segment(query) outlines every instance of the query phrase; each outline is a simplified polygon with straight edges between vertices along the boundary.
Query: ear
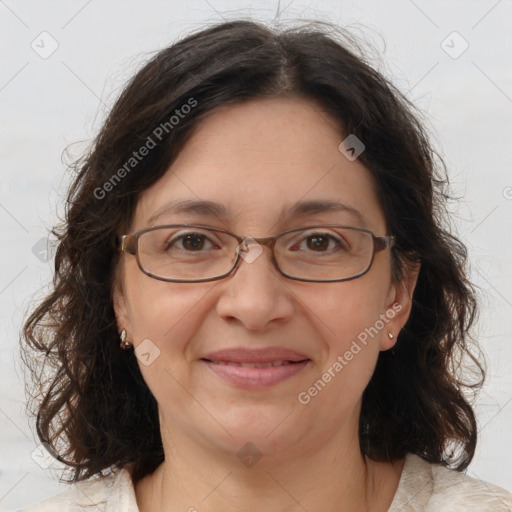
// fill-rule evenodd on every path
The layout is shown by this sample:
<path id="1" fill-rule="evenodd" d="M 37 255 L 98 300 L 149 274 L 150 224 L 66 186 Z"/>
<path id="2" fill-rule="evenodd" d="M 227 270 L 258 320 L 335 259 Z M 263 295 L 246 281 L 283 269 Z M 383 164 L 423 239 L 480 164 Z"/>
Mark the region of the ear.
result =
<path id="1" fill-rule="evenodd" d="M 113 290 L 113 305 L 116 321 L 118 332 L 121 332 L 124 328 L 130 333 L 130 317 L 124 293 L 122 286 L 119 282 L 115 282 Z"/>
<path id="2" fill-rule="evenodd" d="M 421 266 L 419 262 L 406 266 L 403 277 L 399 282 L 392 284 L 387 298 L 386 313 L 386 317 L 388 321 L 385 325 L 381 338 L 381 350 L 387 350 L 393 347 L 396 343 L 399 333 L 409 318 L 412 306 L 412 299 Z M 389 338 L 389 334 L 393 334 L 393 338 Z"/>

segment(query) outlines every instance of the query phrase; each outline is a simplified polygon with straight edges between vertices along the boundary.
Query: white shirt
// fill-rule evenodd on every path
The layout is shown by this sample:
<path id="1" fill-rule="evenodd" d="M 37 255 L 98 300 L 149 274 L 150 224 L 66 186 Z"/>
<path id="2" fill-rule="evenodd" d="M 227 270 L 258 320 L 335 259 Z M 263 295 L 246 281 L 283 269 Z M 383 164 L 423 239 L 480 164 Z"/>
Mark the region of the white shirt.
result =
<path id="1" fill-rule="evenodd" d="M 431 464 L 413 454 L 407 454 L 398 487 L 388 512 L 512 512 L 512 494 L 501 488 L 447 468 L 438 464 Z M 75 484 L 68 490 L 37 505 L 26 508 L 21 512 L 139 512 L 136 501 L 133 485 L 128 471 L 123 469 L 110 476 L 94 478 Z"/>

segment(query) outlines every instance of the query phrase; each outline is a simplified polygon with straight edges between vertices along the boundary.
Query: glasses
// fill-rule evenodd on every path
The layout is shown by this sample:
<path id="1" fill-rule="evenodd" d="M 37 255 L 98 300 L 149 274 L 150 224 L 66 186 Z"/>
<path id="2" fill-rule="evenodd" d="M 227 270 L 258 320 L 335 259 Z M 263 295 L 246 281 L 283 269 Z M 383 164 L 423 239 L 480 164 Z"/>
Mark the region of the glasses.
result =
<path id="1" fill-rule="evenodd" d="M 249 264 L 263 252 L 262 245 L 271 248 L 273 263 L 283 276 L 299 281 L 328 282 L 346 281 L 357 278 L 368 272 L 373 262 L 375 253 L 392 247 L 396 241 L 394 236 L 377 237 L 369 229 L 327 224 L 291 229 L 266 238 L 243 237 L 222 229 L 203 225 L 173 224 L 145 228 L 131 235 L 124 235 L 118 241 L 121 251 L 135 256 L 140 270 L 147 275 L 158 280 L 173 282 L 203 282 L 221 279 L 233 274 L 242 258 Z"/>

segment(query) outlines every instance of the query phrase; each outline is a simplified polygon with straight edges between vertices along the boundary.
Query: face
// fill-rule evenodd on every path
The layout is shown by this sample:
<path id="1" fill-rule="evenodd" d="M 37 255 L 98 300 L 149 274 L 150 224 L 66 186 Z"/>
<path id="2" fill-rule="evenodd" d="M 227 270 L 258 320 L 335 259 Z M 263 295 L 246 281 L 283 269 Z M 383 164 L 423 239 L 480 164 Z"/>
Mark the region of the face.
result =
<path id="1" fill-rule="evenodd" d="M 351 281 L 326 283 L 293 281 L 284 277 L 273 267 L 270 249 L 266 247 L 253 262 L 243 260 L 235 273 L 221 280 L 201 283 L 175 283 L 156 280 L 141 272 L 133 255 L 123 254 L 114 302 L 118 327 L 125 330 L 136 348 L 145 340 L 148 365 L 138 362 L 145 380 L 159 404 L 162 429 L 175 438 L 185 439 L 232 455 L 250 441 L 264 454 L 305 453 L 338 436 L 356 436 L 361 396 L 373 372 L 379 352 L 391 348 L 396 340 L 388 338 L 388 332 L 396 336 L 408 317 L 412 288 L 392 281 L 389 249 L 376 253 L 372 267 L 365 275 Z M 371 173 L 357 160 L 349 161 L 337 148 L 345 137 L 334 120 L 314 104 L 298 99 L 276 99 L 248 102 L 218 109 L 202 122 L 166 174 L 142 194 L 137 205 L 130 233 L 152 225 L 194 223 L 223 228 L 244 236 L 267 237 L 291 228 L 325 223 L 364 227 L 380 237 L 388 234 Z M 271 349 L 293 350 L 306 360 L 287 377 L 272 384 L 253 386 L 225 378 L 205 360 L 209 354 L 225 349 Z M 226 208 L 226 216 L 210 215 L 203 212 L 177 213 L 165 206 L 171 201 L 184 199 L 212 201 Z M 287 217 L 286 211 L 300 201 L 327 200 L 343 203 L 347 208 Z"/>

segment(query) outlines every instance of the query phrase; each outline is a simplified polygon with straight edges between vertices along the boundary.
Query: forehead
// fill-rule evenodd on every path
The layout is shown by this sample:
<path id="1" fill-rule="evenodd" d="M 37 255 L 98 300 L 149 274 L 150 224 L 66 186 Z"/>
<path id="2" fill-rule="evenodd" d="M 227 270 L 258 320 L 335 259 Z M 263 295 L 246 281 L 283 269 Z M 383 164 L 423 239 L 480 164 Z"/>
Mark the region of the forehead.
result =
<path id="1" fill-rule="evenodd" d="M 259 231 L 259 235 L 266 236 L 269 229 L 276 226 L 282 221 L 294 221 L 286 213 L 299 213 L 301 209 L 293 208 L 298 202 L 319 201 L 342 203 L 348 208 L 330 208 L 325 219 L 331 221 L 335 218 L 367 227 L 383 235 L 385 223 L 371 174 L 358 160 L 350 161 L 339 151 L 338 146 L 346 136 L 333 118 L 314 103 L 299 99 L 280 98 L 251 101 L 218 108 L 202 120 L 165 175 L 142 194 L 137 205 L 134 223 L 136 229 L 159 223 L 173 212 L 165 206 L 181 201 L 203 201 L 219 203 L 224 207 L 217 217 L 235 230 L 239 225 Z M 313 208 L 302 208 L 302 214 L 323 215 Z M 350 210 L 356 210 L 364 218 L 357 221 L 355 216 L 350 217 Z"/>

